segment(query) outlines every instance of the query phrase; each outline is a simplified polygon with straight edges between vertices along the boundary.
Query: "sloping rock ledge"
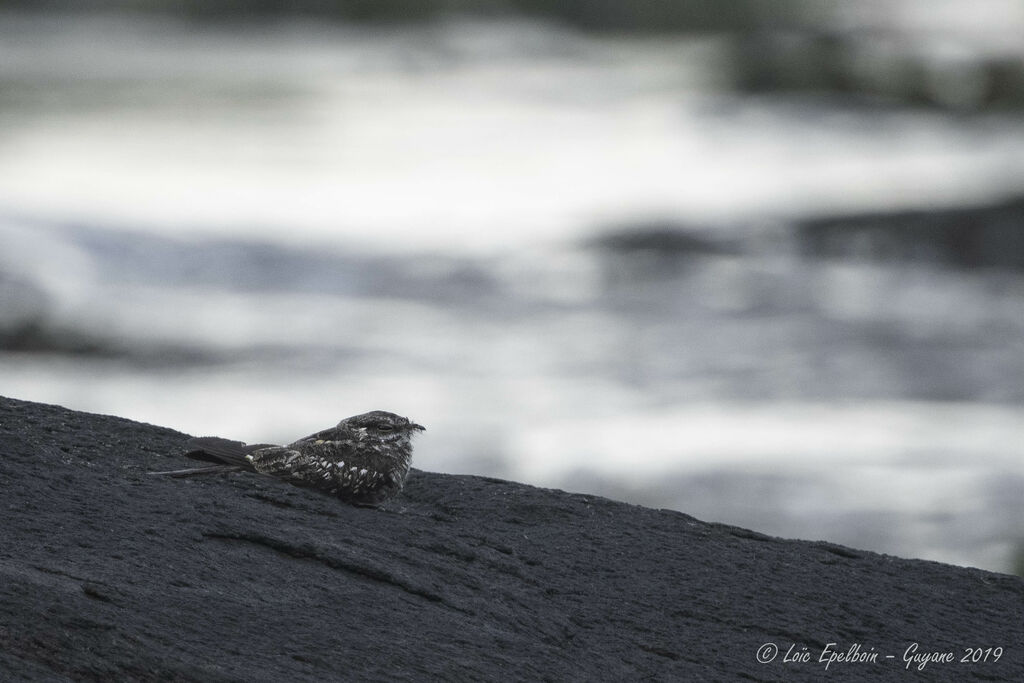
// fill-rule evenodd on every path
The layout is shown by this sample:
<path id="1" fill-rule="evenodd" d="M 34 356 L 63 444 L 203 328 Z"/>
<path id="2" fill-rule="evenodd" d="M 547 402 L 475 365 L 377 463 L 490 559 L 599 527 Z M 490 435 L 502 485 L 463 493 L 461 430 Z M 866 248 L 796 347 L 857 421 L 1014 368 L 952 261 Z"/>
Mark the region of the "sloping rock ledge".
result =
<path id="1" fill-rule="evenodd" d="M 977 570 L 895 558 L 823 543 L 783 540 L 728 526 L 702 522 L 683 514 L 491 479 L 415 471 L 404 495 L 385 509 L 360 509 L 274 480 L 243 474 L 180 480 L 146 474 L 187 464 L 179 454 L 188 436 L 169 429 L 0 397 L 0 668 L 4 680 L 147 681 L 498 680 L 753 680 L 1024 680 L 1024 579 Z M 855 660 L 826 663 L 834 651 Z"/>

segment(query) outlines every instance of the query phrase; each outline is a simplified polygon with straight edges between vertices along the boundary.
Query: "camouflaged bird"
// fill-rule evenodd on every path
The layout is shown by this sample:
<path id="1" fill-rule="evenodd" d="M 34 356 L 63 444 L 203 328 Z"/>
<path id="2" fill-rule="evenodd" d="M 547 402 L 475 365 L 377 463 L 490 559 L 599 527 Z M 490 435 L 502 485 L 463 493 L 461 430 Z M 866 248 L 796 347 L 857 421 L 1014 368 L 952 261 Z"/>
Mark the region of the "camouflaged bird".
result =
<path id="1" fill-rule="evenodd" d="M 402 489 L 409 471 L 412 453 L 411 436 L 426 428 L 403 417 L 384 411 L 373 411 L 344 419 L 334 427 L 317 432 L 285 446 L 266 444 L 247 444 L 217 437 L 194 438 L 188 442 L 186 455 L 193 458 L 222 463 L 216 466 L 155 473 L 181 477 L 224 472 L 251 471 L 276 477 L 295 485 L 312 488 L 357 505 L 378 505 L 396 496 Z"/>

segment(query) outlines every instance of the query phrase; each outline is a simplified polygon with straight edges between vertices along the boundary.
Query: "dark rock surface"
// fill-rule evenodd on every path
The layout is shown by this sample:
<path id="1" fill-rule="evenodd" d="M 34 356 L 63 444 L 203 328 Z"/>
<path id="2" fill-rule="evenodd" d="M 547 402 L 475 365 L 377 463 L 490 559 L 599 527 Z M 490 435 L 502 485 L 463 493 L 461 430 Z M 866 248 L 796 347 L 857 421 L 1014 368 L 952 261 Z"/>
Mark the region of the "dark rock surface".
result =
<path id="1" fill-rule="evenodd" d="M 361 509 L 269 478 L 241 474 L 181 480 L 147 474 L 188 465 L 179 454 L 188 436 L 168 429 L 11 399 L 0 399 L 0 677 L 4 680 L 320 681 L 325 680 L 710 680 L 1024 680 L 1024 579 L 923 561 L 902 560 L 827 544 L 782 540 L 665 511 L 490 479 L 414 472 L 405 494 L 385 509 Z M 832 663 L 827 672 L 818 659 L 829 642 L 835 650 L 879 654 L 877 663 Z M 956 661 L 905 670 L 904 653 L 915 642 L 920 654 L 952 652 Z M 970 648 L 1003 648 L 999 661 L 959 662 Z M 755 656 L 766 642 L 782 648 L 775 661 L 761 665 Z M 789 646 L 811 654 L 811 661 L 782 663 Z"/>

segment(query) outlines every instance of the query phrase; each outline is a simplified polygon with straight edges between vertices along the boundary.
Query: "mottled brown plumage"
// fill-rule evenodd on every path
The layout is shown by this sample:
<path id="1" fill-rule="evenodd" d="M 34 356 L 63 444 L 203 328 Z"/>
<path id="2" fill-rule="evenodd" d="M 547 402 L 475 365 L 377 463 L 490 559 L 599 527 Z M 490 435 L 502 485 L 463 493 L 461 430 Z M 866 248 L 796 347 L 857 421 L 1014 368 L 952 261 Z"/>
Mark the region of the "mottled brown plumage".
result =
<path id="1" fill-rule="evenodd" d="M 175 476 L 191 476 L 216 472 L 251 471 L 279 478 L 295 485 L 312 488 L 336 496 L 349 503 L 360 505 L 377 505 L 397 495 L 402 489 L 409 470 L 412 453 L 411 435 L 426 429 L 404 417 L 385 411 L 373 411 L 344 419 L 335 426 L 300 439 L 286 446 L 263 444 L 246 444 L 216 437 L 194 438 L 187 444 L 189 457 L 223 463 L 217 466 L 160 473 Z"/>

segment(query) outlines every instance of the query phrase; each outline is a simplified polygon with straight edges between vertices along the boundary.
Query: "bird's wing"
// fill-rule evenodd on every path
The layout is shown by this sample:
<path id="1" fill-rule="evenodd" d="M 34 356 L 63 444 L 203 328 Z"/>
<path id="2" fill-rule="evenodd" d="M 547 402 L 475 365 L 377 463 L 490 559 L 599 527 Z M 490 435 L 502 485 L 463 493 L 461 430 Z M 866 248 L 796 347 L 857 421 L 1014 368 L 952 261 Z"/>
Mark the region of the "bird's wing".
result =
<path id="1" fill-rule="evenodd" d="M 290 478 L 303 469 L 304 459 L 299 451 L 289 447 L 275 446 L 256 450 L 249 454 L 249 461 L 254 469 L 259 473 L 282 477 Z"/>
<path id="2" fill-rule="evenodd" d="M 242 466 L 226 465 L 213 465 L 197 468 L 192 468 L 169 471 L 155 471 L 147 473 L 153 475 L 165 475 L 177 478 L 196 476 L 210 474 L 217 474 L 235 472 L 242 470 Z"/>
<path id="3" fill-rule="evenodd" d="M 299 484 L 322 480 L 338 469 L 353 453 L 352 445 L 350 440 L 339 441 L 317 439 L 310 441 L 301 440 L 286 447 L 278 446 L 256 450 L 246 457 L 257 472 L 282 477 Z"/>

